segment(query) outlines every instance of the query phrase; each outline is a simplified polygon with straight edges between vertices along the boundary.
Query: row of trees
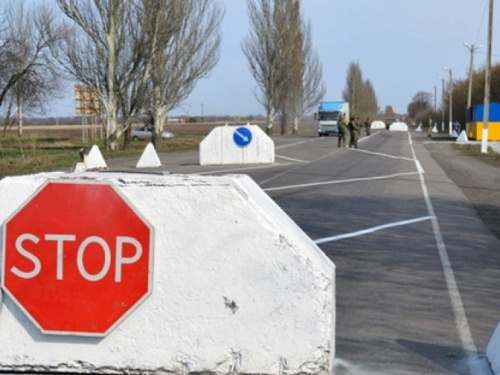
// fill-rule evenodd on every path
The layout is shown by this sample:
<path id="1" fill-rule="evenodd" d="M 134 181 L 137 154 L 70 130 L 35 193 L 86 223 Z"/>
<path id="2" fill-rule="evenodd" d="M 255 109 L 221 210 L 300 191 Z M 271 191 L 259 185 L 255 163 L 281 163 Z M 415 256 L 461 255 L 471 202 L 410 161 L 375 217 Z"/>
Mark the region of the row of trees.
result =
<path id="1" fill-rule="evenodd" d="M 324 95 L 326 90 L 322 80 L 322 67 L 318 57 L 312 46 L 311 28 L 310 23 L 306 23 L 300 13 L 300 0 L 248 0 L 248 13 L 250 21 L 250 31 L 242 44 L 243 51 L 247 58 L 250 70 L 258 85 L 257 98 L 265 109 L 268 123 L 267 132 L 271 131 L 275 117 L 280 114 L 281 120 L 280 134 L 284 134 L 288 132 L 287 125 L 293 119 L 293 131 L 297 133 L 299 126 L 299 119 L 303 114 L 315 106 Z"/>
<path id="2" fill-rule="evenodd" d="M 57 7 L 65 17 L 44 5 L 26 10 L 22 1 L 12 0 L 0 13 L 0 108 L 7 122 L 17 108 L 18 118 L 22 118 L 22 110 L 29 104 L 33 108 L 43 109 L 46 99 L 60 90 L 62 75 L 89 88 L 101 104 L 107 149 L 117 150 L 119 140 L 123 139 L 126 147 L 133 120 L 146 114 L 151 120 L 155 142 L 170 111 L 178 106 L 192 91 L 197 81 L 208 74 L 218 61 L 221 38 L 220 26 L 224 11 L 218 0 L 56 0 Z M 298 132 L 300 118 L 320 101 L 326 90 L 322 80 L 322 66 L 312 44 L 311 25 L 302 18 L 299 0 L 247 0 L 250 23 L 250 31 L 241 45 L 259 89 L 256 97 L 265 108 L 270 132 L 276 115 L 281 117 L 281 134 L 288 133 L 288 123 L 293 123 L 293 131 Z M 358 115 L 376 113 L 378 109 L 375 93 L 371 82 L 363 79 L 359 64 L 353 62 L 349 67 L 344 97 Z"/>
<path id="3" fill-rule="evenodd" d="M 192 91 L 197 81 L 209 73 L 218 60 L 221 37 L 219 30 L 224 11 L 218 0 L 55 0 L 59 9 L 67 17 L 61 22 L 60 14 L 44 6 L 25 10 L 21 1 L 11 1 L 0 13 L 0 111 L 8 121 L 15 106 L 20 112 L 29 101 L 43 108 L 44 99 L 59 89 L 63 72 L 69 78 L 86 86 L 97 96 L 104 109 L 103 117 L 107 148 L 113 150 L 117 149 L 119 139 L 128 133 L 133 119 L 144 114 L 150 116 L 155 135 L 159 134 L 169 111 L 179 105 Z"/>
<path id="4" fill-rule="evenodd" d="M 431 93 L 422 91 L 416 93 L 409 104 L 407 109 L 409 117 L 417 123 L 421 122 L 425 124 L 430 117 L 434 122 L 439 123 L 442 121 L 446 124 L 450 123 L 449 114 L 449 91 L 450 87 L 445 87 L 444 98 L 444 103 L 439 102 L 435 112 L 434 107 L 433 96 Z M 458 120 L 462 125 L 467 121 L 466 117 L 469 82 L 469 77 L 463 79 L 454 81 L 452 87 L 453 92 L 452 121 Z M 471 104 L 475 105 L 484 103 L 485 77 L 485 69 L 473 73 L 472 83 L 473 82 L 471 93 Z M 491 95 L 490 100 L 493 102 L 500 102 L 500 63 L 492 67 L 491 74 L 492 79 L 491 84 Z"/>

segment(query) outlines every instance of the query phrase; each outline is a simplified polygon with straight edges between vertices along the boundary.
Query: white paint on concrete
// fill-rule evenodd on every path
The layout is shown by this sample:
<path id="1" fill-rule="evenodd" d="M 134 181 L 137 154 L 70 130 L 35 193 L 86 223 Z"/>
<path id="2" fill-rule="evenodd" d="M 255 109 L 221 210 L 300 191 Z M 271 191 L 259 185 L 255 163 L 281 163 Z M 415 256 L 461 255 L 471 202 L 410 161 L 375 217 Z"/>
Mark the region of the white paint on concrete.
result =
<path id="1" fill-rule="evenodd" d="M 200 160 L 200 165 L 217 165 L 240 164 L 269 164 L 275 162 L 275 150 L 273 141 L 258 125 L 226 126 L 215 127 L 200 144 L 199 154 Z M 233 136 L 246 138 L 237 134 L 240 127 L 248 129 L 251 133 L 251 141 L 245 146 L 238 145 Z"/>
<path id="2" fill-rule="evenodd" d="M 466 143 L 468 142 L 468 138 L 465 131 L 463 130 L 458 137 L 457 136 L 456 142 L 461 143 Z"/>
<path id="3" fill-rule="evenodd" d="M 315 243 L 319 245 L 324 243 L 336 241 L 349 238 L 357 237 L 368 234 L 383 230 L 401 226 L 408 225 L 432 219 L 431 215 L 423 217 L 396 222 L 382 225 L 354 232 L 342 234 L 314 240 Z"/>
<path id="4" fill-rule="evenodd" d="M 149 142 L 145 148 L 141 156 L 136 165 L 136 168 L 148 168 L 161 167 L 162 164 L 153 144 L 153 143 Z"/>
<path id="5" fill-rule="evenodd" d="M 450 297 L 455 319 L 455 323 L 461 342 L 463 350 L 466 354 L 467 362 L 471 374 L 476 375 L 482 374 L 481 370 L 482 366 L 478 360 L 477 351 L 472 335 L 458 287 L 454 274 L 453 268 L 451 263 L 435 212 L 427 187 L 423 173 L 419 172 L 419 176 L 424 197 L 429 215 L 432 217 L 431 221 L 438 252 L 442 266 L 448 290 Z M 411 138 L 411 134 L 408 133 L 409 142 L 413 157 L 417 161 L 416 155 Z"/>
<path id="6" fill-rule="evenodd" d="M 500 322 L 496 328 L 491 338 L 487 347 L 486 355 L 491 367 L 491 369 L 495 375 L 500 375 Z"/>
<path id="7" fill-rule="evenodd" d="M 106 169 L 107 167 L 106 163 L 97 145 L 93 145 L 89 153 L 85 158 L 84 161 L 86 170 L 99 169 Z"/>
<path id="8" fill-rule="evenodd" d="M 374 130 L 386 129 L 386 125 L 383 121 L 377 120 L 372 122 L 370 127 Z"/>
<path id="9" fill-rule="evenodd" d="M 191 372 L 257 374 L 297 374 L 328 374 L 332 373 L 335 351 L 335 267 L 313 241 L 247 176 L 207 177 L 203 176 L 123 174 L 87 172 L 84 179 L 100 181 L 111 181 L 126 198 L 155 228 L 155 251 L 153 293 L 147 300 L 106 338 L 45 336 L 41 333 L 7 296 L 0 314 L 0 371 L 115 373 L 166 373 L 182 375 Z M 46 179 L 78 180 L 82 175 L 48 173 L 30 176 L 8 177 L 0 180 L 0 222 L 4 222 Z"/>
<path id="10" fill-rule="evenodd" d="M 86 170 L 85 163 L 83 162 L 77 162 L 75 168 L 74 173 L 84 173 Z"/>
<path id="11" fill-rule="evenodd" d="M 390 131 L 408 131 L 408 126 L 406 123 L 400 122 L 395 122 L 391 124 L 389 128 Z"/>

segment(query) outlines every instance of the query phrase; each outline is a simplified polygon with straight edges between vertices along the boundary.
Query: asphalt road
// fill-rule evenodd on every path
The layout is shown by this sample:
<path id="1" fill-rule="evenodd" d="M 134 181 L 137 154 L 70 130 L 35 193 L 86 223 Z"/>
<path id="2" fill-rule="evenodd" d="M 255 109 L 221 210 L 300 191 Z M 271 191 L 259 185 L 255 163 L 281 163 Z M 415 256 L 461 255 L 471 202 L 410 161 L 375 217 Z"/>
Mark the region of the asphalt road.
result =
<path id="1" fill-rule="evenodd" d="M 425 138 L 416 133 L 380 131 L 361 140 L 359 149 L 336 148 L 336 137 L 276 138 L 276 163 L 269 166 L 199 166 L 197 152 L 161 155 L 163 167 L 155 172 L 216 174 L 243 173 L 250 175 L 319 246 L 336 265 L 337 330 L 336 335 L 336 374 L 490 374 L 484 353 L 490 338 L 500 318 L 500 241 L 479 217 L 461 188 L 448 177 L 432 156 L 424 143 Z M 135 164 L 136 160 L 108 161 L 110 169 L 127 170 Z"/>

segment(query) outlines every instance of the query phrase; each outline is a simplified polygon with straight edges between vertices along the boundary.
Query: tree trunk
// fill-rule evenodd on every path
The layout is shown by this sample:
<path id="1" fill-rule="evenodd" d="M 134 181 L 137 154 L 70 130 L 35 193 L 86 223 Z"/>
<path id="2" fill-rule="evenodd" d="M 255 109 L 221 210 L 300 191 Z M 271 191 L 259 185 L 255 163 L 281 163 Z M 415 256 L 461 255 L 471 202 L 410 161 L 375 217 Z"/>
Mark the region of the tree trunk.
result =
<path id="1" fill-rule="evenodd" d="M 268 111 L 267 118 L 266 134 L 271 136 L 273 125 L 274 116 L 272 115 L 270 111 Z"/>
<path id="2" fill-rule="evenodd" d="M 22 96 L 19 96 L 18 99 L 18 136 L 21 137 L 22 137 L 23 133 L 23 100 Z"/>
<path id="3" fill-rule="evenodd" d="M 116 19 L 115 21 L 116 13 L 115 9 L 119 6 L 117 2 L 119 0 L 112 0 L 109 22 L 109 27 L 107 37 L 108 51 L 107 74 L 107 82 L 108 96 L 106 105 L 107 115 L 106 122 L 107 148 L 112 151 L 116 151 L 118 146 L 117 111 L 118 107 L 115 86 L 116 54 Z"/>
<path id="4" fill-rule="evenodd" d="M 299 128 L 299 117 L 295 115 L 294 117 L 293 128 L 293 134 L 298 134 Z"/>

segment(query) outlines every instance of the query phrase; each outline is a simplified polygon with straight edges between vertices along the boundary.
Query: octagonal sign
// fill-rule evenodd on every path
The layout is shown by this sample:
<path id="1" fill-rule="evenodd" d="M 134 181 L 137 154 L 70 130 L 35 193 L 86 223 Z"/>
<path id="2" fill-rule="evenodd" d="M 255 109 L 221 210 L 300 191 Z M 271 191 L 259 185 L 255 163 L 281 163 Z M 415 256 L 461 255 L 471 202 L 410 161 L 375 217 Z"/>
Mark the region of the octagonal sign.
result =
<path id="1" fill-rule="evenodd" d="M 5 222 L 2 273 L 2 288 L 44 333 L 76 335 L 105 336 L 151 294 L 153 229 L 110 183 L 97 183 L 48 181 Z"/>

